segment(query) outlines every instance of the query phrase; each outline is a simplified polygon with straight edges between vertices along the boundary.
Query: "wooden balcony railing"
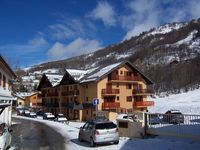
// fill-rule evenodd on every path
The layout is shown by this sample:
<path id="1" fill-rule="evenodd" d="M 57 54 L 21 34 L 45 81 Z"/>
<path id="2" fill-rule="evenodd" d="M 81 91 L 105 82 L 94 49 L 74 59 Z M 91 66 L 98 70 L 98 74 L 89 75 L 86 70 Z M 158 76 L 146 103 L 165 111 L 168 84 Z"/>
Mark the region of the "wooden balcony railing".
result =
<path id="1" fill-rule="evenodd" d="M 111 95 L 109 94 L 113 95 L 121 93 L 120 92 L 120 90 L 118 89 L 102 89 L 101 93 L 103 94 L 101 95 Z"/>
<path id="2" fill-rule="evenodd" d="M 153 89 L 133 89 L 132 93 L 134 94 L 132 95 L 140 95 L 153 94 L 154 93 Z"/>
<path id="3" fill-rule="evenodd" d="M 140 102 L 133 102 L 133 106 L 136 107 L 143 107 L 154 106 L 154 101 L 142 101 Z"/>
<path id="4" fill-rule="evenodd" d="M 79 94 L 79 90 L 74 90 L 76 91 L 66 91 L 61 93 L 62 96 L 78 96 Z"/>
<path id="5" fill-rule="evenodd" d="M 134 76 L 122 76 L 116 75 L 112 75 L 111 78 L 111 80 L 115 80 L 128 81 L 140 81 L 142 80 L 138 77 Z"/>
<path id="6" fill-rule="evenodd" d="M 55 96 L 56 98 L 58 95 L 58 93 L 47 93 L 46 96 L 49 97 Z"/>
<path id="7" fill-rule="evenodd" d="M 120 103 L 118 102 L 105 102 L 103 103 L 102 104 L 102 109 L 115 109 L 120 107 Z"/>

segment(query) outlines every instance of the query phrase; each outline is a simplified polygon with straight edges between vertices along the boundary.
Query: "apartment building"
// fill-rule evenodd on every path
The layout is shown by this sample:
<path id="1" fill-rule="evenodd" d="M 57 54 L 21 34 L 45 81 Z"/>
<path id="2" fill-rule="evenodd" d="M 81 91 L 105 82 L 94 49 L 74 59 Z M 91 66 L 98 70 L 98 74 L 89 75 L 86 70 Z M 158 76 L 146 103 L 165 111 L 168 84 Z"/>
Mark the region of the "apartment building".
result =
<path id="1" fill-rule="evenodd" d="M 107 66 L 103 66 L 87 70 L 80 70 L 66 69 L 66 73 L 57 80 L 56 84 L 51 82 L 53 81 L 47 77 L 49 76 L 44 74 L 41 80 L 38 88 L 42 93 L 42 97 L 43 107 L 44 111 L 55 113 L 62 113 L 70 119 L 81 120 L 88 120 L 92 119 L 95 115 L 96 109 L 99 111 L 104 111 L 122 113 L 128 113 L 136 111 L 146 111 L 148 107 L 154 105 L 154 101 L 148 101 L 147 96 L 153 94 L 152 88 L 148 88 L 153 84 L 151 80 L 138 70 L 134 65 L 127 61 L 124 62 L 118 63 Z M 93 99 L 98 99 L 99 103 L 96 108 L 93 104 Z"/>

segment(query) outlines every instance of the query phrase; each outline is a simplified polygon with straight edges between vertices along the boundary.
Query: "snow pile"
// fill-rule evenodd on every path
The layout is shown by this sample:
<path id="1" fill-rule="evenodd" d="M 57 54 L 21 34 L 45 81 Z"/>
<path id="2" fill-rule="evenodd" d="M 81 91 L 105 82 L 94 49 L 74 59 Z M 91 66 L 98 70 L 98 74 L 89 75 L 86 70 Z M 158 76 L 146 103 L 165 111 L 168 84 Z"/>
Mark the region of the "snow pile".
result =
<path id="1" fill-rule="evenodd" d="M 177 109 L 181 111 L 182 113 L 187 114 L 195 114 L 200 115 L 200 89 L 195 89 L 197 90 L 186 92 L 188 93 L 183 93 L 179 94 L 171 95 L 167 97 L 162 98 L 156 97 L 158 98 L 149 98 L 149 99 L 154 101 L 155 103 L 156 104 L 152 107 L 149 107 L 149 112 L 164 113 L 168 110 L 171 109 Z"/>

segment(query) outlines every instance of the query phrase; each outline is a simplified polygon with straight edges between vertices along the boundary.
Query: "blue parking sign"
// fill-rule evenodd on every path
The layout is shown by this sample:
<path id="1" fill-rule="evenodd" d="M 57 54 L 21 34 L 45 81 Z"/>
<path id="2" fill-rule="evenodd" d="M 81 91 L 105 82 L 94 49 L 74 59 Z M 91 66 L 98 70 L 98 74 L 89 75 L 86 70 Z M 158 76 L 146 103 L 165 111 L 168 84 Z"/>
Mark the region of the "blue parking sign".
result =
<path id="1" fill-rule="evenodd" d="M 93 105 L 98 105 L 99 103 L 99 99 L 98 98 L 94 98 L 93 101 Z"/>

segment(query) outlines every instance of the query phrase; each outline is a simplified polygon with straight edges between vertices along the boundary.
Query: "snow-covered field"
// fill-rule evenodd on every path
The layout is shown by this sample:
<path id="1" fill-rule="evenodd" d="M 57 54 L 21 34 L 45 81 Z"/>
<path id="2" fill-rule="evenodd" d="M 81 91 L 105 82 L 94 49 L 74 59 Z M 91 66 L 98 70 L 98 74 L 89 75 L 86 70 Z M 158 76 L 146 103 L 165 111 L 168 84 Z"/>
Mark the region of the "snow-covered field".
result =
<path id="1" fill-rule="evenodd" d="M 177 94 L 171 95 L 167 97 L 159 98 L 158 97 L 154 98 L 150 98 L 151 101 L 152 99 L 155 103 L 156 104 L 152 107 L 149 107 L 149 112 L 164 113 L 168 110 L 171 109 L 177 109 L 181 111 L 182 113 L 187 114 L 193 114 L 200 115 L 200 89 L 195 89 L 197 90 L 190 91 L 186 93 Z"/>

